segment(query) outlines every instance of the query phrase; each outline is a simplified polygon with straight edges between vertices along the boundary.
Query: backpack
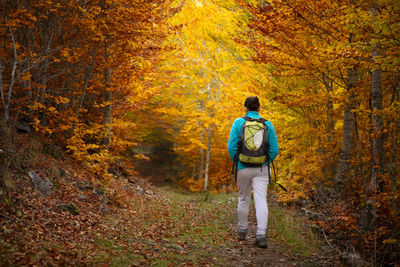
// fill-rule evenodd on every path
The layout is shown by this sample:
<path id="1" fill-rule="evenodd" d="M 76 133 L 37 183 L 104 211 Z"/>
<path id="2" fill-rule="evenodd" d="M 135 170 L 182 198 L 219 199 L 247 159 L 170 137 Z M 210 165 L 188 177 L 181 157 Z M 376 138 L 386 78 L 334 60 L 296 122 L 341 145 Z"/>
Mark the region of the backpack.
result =
<path id="1" fill-rule="evenodd" d="M 245 165 L 249 167 L 262 167 L 267 161 L 269 164 L 269 153 L 268 132 L 268 128 L 266 124 L 265 125 L 266 120 L 262 118 L 258 119 L 252 118 L 246 116 L 242 118 L 246 121 L 242 124 L 240 139 L 238 143 L 238 147 L 234 159 L 231 175 L 235 177 L 235 182 L 237 182 L 237 168 L 239 160 Z"/>
<path id="2" fill-rule="evenodd" d="M 238 143 L 238 147 L 237 152 L 234 158 L 234 162 L 232 168 L 231 176 L 235 176 L 235 182 L 237 182 L 237 167 L 239 161 L 246 166 L 251 167 L 262 167 L 266 162 L 268 166 L 268 175 L 270 178 L 269 153 L 268 132 L 268 128 L 266 124 L 265 125 L 266 120 L 262 118 L 257 119 L 244 116 L 245 121 L 242 126 L 241 131 L 240 141 Z M 277 183 L 284 191 L 287 191 L 283 186 Z M 273 168 L 275 176 L 275 181 L 276 179 L 275 168 Z"/>
<path id="3" fill-rule="evenodd" d="M 252 167 L 262 167 L 269 158 L 268 129 L 266 123 L 265 125 L 266 120 L 261 118 L 260 119 L 256 119 L 245 116 L 245 121 L 242 126 L 240 140 L 238 144 L 238 160 L 247 166 Z"/>

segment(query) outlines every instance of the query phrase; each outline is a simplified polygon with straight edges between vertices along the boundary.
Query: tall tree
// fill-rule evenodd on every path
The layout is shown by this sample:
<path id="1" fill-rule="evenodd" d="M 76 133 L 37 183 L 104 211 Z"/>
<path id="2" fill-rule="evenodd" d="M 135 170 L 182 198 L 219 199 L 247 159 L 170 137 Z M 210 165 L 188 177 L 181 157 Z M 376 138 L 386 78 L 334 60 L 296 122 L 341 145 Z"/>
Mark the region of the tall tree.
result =
<path id="1" fill-rule="evenodd" d="M 174 46 L 170 53 L 165 54 L 163 69 L 165 75 L 162 79 L 162 84 L 168 84 L 168 89 L 163 92 L 162 101 L 157 109 L 173 126 L 171 136 L 176 136 L 175 144 L 176 152 L 183 158 L 182 182 L 195 191 L 215 189 L 227 182 L 229 168 L 223 169 L 218 166 L 229 164 L 230 160 L 226 151 L 225 135 L 229 132 L 231 121 L 242 114 L 242 109 L 237 108 L 245 97 L 251 90 L 255 91 L 251 81 L 243 73 L 251 75 L 257 71 L 251 67 L 253 63 L 249 60 L 248 51 L 245 47 L 233 41 L 243 29 L 240 26 L 242 19 L 243 12 L 235 6 L 232 2 L 228 5 L 218 2 L 202 0 L 196 1 L 185 1 L 181 11 L 170 20 L 171 25 L 179 30 L 168 39 L 168 43 Z M 197 166 L 199 180 L 193 182 L 192 175 L 193 166 Z M 211 18 L 208 14 L 215 14 Z"/>

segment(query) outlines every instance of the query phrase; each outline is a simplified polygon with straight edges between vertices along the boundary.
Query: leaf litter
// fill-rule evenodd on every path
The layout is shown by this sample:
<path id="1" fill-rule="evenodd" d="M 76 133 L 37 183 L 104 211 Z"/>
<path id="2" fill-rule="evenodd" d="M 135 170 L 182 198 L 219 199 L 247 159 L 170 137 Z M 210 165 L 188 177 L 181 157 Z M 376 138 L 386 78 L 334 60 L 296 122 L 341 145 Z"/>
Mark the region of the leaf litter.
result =
<path id="1" fill-rule="evenodd" d="M 139 186 L 141 177 L 114 177 L 106 186 L 81 165 L 68 158 L 63 162 L 65 177 L 54 177 L 57 181 L 57 185 L 50 196 L 46 197 L 31 185 L 27 176 L 17 172 L 12 173 L 16 183 L 16 190 L 0 196 L 0 265 L 35 265 L 40 266 L 53 265 L 138 266 L 298 266 L 303 260 L 284 248 L 271 241 L 267 250 L 256 249 L 252 244 L 252 236 L 244 242 L 237 242 L 236 237 L 234 205 L 231 200 L 215 201 L 202 199 L 202 195 L 177 193 L 165 188 L 161 189 L 148 184 L 143 188 Z M 32 170 L 43 176 L 51 176 L 50 169 L 60 163 L 47 155 L 42 156 L 34 165 L 25 162 L 26 169 Z M 255 217 L 250 217 L 254 224 Z M 103 195 L 107 196 L 106 202 Z"/>

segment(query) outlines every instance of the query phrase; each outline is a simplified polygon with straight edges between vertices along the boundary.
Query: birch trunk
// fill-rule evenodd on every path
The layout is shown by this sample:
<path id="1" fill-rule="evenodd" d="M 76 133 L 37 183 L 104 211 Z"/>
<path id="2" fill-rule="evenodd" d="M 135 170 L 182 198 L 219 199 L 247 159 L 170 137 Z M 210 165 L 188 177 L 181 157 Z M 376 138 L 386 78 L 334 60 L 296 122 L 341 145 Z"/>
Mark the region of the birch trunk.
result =
<path id="1" fill-rule="evenodd" d="M 344 186 L 344 180 L 345 176 L 348 172 L 350 164 L 349 161 L 351 154 L 353 135 L 354 121 L 354 117 L 352 112 L 354 99 L 353 94 L 353 88 L 355 87 L 357 80 L 357 72 L 356 68 L 351 68 L 353 69 L 348 69 L 348 85 L 347 83 L 348 100 L 346 104 L 344 115 L 343 128 L 342 142 L 339 160 L 337 165 L 336 172 L 334 180 L 334 193 L 339 194 L 342 190 Z"/>
<path id="2" fill-rule="evenodd" d="M 206 158 L 205 180 L 204 183 L 204 191 L 208 191 L 208 184 L 209 176 L 208 178 L 210 162 L 211 144 L 213 129 L 214 125 L 212 123 L 209 127 L 208 132 L 208 140 Z M 219 100 L 220 88 L 220 79 L 216 79 L 216 92 L 215 101 L 217 104 Z M 212 100 L 213 98 L 212 90 L 211 89 L 212 83 L 213 82 L 209 83 L 207 87 L 209 92 L 209 100 Z M 210 117 L 211 119 L 215 117 L 214 110 L 211 113 Z"/>
<path id="3" fill-rule="evenodd" d="M 347 69 L 347 89 L 348 99 L 345 108 L 343 124 L 342 144 L 339 158 L 336 170 L 334 181 L 334 194 L 337 195 L 341 192 L 344 187 L 344 180 L 345 176 L 348 172 L 350 164 L 349 160 L 351 155 L 352 143 L 353 138 L 354 118 L 352 111 L 354 104 L 354 95 L 353 91 L 356 85 L 357 81 L 357 70 L 355 66 Z M 355 37 L 353 33 L 349 33 L 349 43 L 352 43 Z"/>
<path id="4" fill-rule="evenodd" d="M 199 156 L 200 156 L 198 172 L 198 180 L 201 180 L 203 176 L 204 166 L 204 151 L 203 147 L 200 147 L 199 150 Z M 202 145 L 204 142 L 204 130 L 203 128 L 200 132 L 200 139 Z M 204 111 L 204 102 L 202 99 L 200 102 L 200 110 L 203 111 Z M 198 124 L 200 124 L 199 127 L 202 127 L 201 123 Z"/>
<path id="5" fill-rule="evenodd" d="M 5 92 L 5 88 L 3 84 L 3 80 L 2 73 L 4 68 L 2 64 L 2 62 L 0 62 L 0 90 L 2 101 L 4 108 L 4 120 L 6 123 L 9 119 L 9 110 L 11 103 L 13 89 L 16 82 L 16 72 L 17 68 L 18 60 L 16 45 L 14 36 L 11 29 L 9 29 L 10 37 L 12 42 L 13 48 L 13 62 L 11 72 L 11 79 L 8 88 L 7 93 L 7 97 L 6 99 Z"/>
<path id="6" fill-rule="evenodd" d="M 372 158 L 372 163 L 371 173 L 368 191 L 375 192 L 383 190 L 383 188 L 378 181 L 381 177 L 383 172 L 384 154 L 384 136 L 382 132 L 383 128 L 383 119 L 379 113 L 382 109 L 382 70 L 379 67 L 371 72 L 371 106 L 373 118 L 373 136 L 372 141 L 373 145 Z M 376 202 L 374 198 L 370 197 L 367 200 L 365 205 L 362 223 L 364 229 L 368 230 L 372 230 L 376 228 Z M 372 44 L 372 62 L 375 62 L 375 59 L 380 56 L 379 44 Z M 376 9 L 372 5 L 371 10 L 375 18 L 377 14 Z"/>
<path id="7" fill-rule="evenodd" d="M 374 131 L 373 142 L 373 165 L 371 171 L 370 185 L 370 189 L 374 190 L 375 189 L 382 190 L 383 188 L 379 187 L 377 180 L 380 179 L 383 172 L 384 164 L 384 140 L 385 138 L 383 132 L 383 120 L 379 112 L 382 110 L 382 71 L 380 68 L 372 71 L 371 76 L 371 103 L 373 114 Z M 380 54 L 377 47 L 373 45 L 373 50 L 372 54 L 373 62 Z"/>
<path id="8" fill-rule="evenodd" d="M 204 150 L 201 146 L 199 150 L 200 156 L 198 172 L 198 180 L 201 180 L 203 176 L 204 166 Z M 203 129 L 200 134 L 200 139 L 202 144 L 204 140 L 204 134 Z"/>
<path id="9" fill-rule="evenodd" d="M 213 130 L 213 126 L 212 124 L 209 128 L 208 135 L 208 142 L 206 156 L 206 161 L 205 174 L 204 187 L 204 191 L 208 191 L 208 176 L 209 170 L 210 158 L 211 142 Z"/>

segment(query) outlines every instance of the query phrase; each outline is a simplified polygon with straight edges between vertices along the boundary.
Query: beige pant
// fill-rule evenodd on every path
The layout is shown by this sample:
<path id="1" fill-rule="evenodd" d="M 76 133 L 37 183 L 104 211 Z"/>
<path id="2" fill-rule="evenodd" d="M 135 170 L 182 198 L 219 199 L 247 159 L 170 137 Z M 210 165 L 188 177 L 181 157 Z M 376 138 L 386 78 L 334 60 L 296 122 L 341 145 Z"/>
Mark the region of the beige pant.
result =
<path id="1" fill-rule="evenodd" d="M 248 217 L 251 195 L 252 188 L 254 197 L 256 211 L 257 225 L 257 229 L 256 236 L 264 236 L 267 228 L 268 218 L 268 208 L 266 199 L 269 180 L 268 174 L 268 170 L 266 166 L 262 167 L 255 167 L 247 168 L 239 170 L 237 176 L 237 181 L 239 189 L 239 198 L 237 211 L 238 215 L 238 228 L 242 230 L 248 229 Z"/>

